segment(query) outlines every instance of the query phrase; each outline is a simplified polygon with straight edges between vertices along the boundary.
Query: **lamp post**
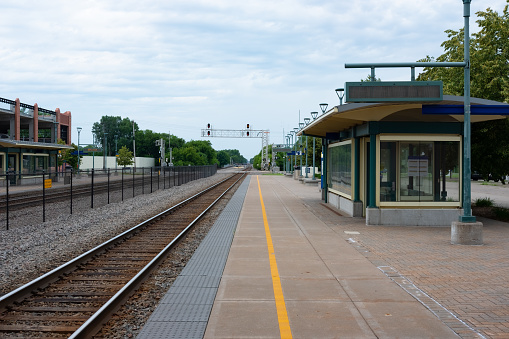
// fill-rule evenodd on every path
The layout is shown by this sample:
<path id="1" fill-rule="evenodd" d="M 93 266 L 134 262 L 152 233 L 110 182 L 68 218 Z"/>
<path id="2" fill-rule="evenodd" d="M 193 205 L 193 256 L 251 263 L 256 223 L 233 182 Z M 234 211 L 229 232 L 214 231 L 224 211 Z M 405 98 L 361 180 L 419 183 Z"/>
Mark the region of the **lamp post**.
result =
<path id="1" fill-rule="evenodd" d="M 77 166 L 78 174 L 79 175 L 80 156 L 80 133 L 82 129 L 81 127 L 77 127 L 78 137 L 78 162 Z"/>
<path id="2" fill-rule="evenodd" d="M 296 153 L 297 151 L 297 133 L 299 129 L 298 128 L 294 128 L 295 141 L 294 145 Z M 297 154 L 295 154 L 294 159 L 294 169 L 297 165 Z"/>
<path id="3" fill-rule="evenodd" d="M 117 170 L 117 158 L 118 160 L 117 155 L 118 157 L 117 143 L 118 135 L 115 135 L 115 170 Z"/>
<path id="4" fill-rule="evenodd" d="M 343 103 L 344 93 L 344 88 L 338 88 L 336 89 L 335 90 L 335 91 L 340 101 L 340 105 L 344 104 Z"/>
<path id="5" fill-rule="evenodd" d="M 292 129 L 289 134 L 289 135 L 291 138 L 291 147 L 294 152 L 294 139 L 293 134 L 294 136 L 294 132 Z M 294 168 L 293 159 L 291 155 L 290 160 L 290 165 L 291 171 L 293 174 Z M 293 157 L 295 157 L 295 154 L 293 154 Z"/>
<path id="6" fill-rule="evenodd" d="M 288 152 L 285 152 L 285 161 L 286 173 L 290 172 L 290 163 L 288 161 Z M 285 134 L 286 146 L 287 149 L 290 144 L 290 137 L 288 134 L 286 136 Z"/>
<path id="7" fill-rule="evenodd" d="M 322 138 L 322 154 L 321 175 L 322 201 L 323 199 L 326 204 L 328 202 L 327 195 L 327 180 L 326 182 L 327 174 L 326 166 L 327 160 L 327 140 L 326 138 Z M 328 105 L 327 103 L 321 103 L 319 105 L 322 112 L 322 116 L 326 112 Z"/>
<path id="8" fill-rule="evenodd" d="M 104 132 L 104 136 L 103 153 L 103 169 L 105 170 L 107 167 L 107 137 L 108 133 L 106 132 Z"/>
<path id="9" fill-rule="evenodd" d="M 465 64 L 464 71 L 464 152 L 463 181 L 463 210 L 464 214 L 460 217 L 460 221 L 465 223 L 476 222 L 475 216 L 472 216 L 471 203 L 471 121 L 470 116 L 471 112 L 470 101 L 470 47 L 469 28 L 470 6 L 471 0 L 463 0 L 464 14 L 464 62 Z"/>
<path id="10" fill-rule="evenodd" d="M 307 153 L 308 141 L 308 137 L 306 134 L 306 142 L 304 150 L 305 150 L 306 161 L 305 162 L 306 172 L 305 177 L 308 178 L 308 158 Z M 305 117 L 307 118 L 304 118 L 304 122 L 306 126 L 309 124 L 311 119 L 309 117 Z"/>
<path id="11" fill-rule="evenodd" d="M 288 141 L 288 145 L 292 145 L 293 144 L 293 137 L 291 132 L 287 134 Z M 290 157 L 288 159 L 288 164 L 287 168 L 290 173 L 291 171 L 291 154 Z M 290 141 L 291 139 L 292 141 Z"/>
<path id="12" fill-rule="evenodd" d="M 302 149 L 303 151 L 302 142 L 302 136 L 299 137 L 300 151 L 300 173 L 299 177 L 302 177 Z M 299 126 L 300 130 L 302 130 L 304 126 L 304 122 L 299 122 Z"/>
<path id="13" fill-rule="evenodd" d="M 313 137 L 313 174 L 312 178 L 314 181 L 315 177 L 315 137 Z M 311 112 L 311 115 L 313 119 L 314 121 L 318 115 L 318 112 L 314 111 L 316 112 Z"/>

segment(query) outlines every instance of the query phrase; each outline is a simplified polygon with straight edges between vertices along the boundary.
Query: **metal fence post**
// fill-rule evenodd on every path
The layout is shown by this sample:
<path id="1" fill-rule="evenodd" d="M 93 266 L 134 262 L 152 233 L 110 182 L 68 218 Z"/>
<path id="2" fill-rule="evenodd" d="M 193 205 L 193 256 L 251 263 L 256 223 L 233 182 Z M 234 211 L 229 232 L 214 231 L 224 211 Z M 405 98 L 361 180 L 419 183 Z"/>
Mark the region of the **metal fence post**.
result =
<path id="1" fill-rule="evenodd" d="M 9 174 L 6 174 L 6 230 L 9 230 L 9 189 L 10 181 Z"/>
<path id="2" fill-rule="evenodd" d="M 111 203 L 110 202 L 110 170 L 108 167 L 107 174 L 107 204 Z"/>
<path id="3" fill-rule="evenodd" d="M 133 195 L 133 199 L 135 196 L 135 171 L 132 167 L 131 172 L 132 170 L 132 179 Z"/>
<path id="4" fill-rule="evenodd" d="M 124 166 L 121 170 L 121 200 L 123 203 L 124 197 L 124 171 L 125 167 Z"/>
<path id="5" fill-rule="evenodd" d="M 43 175 L 42 179 L 44 180 L 42 180 L 43 186 L 43 222 L 45 222 L 45 172 L 43 169 Z"/>
<path id="6" fill-rule="evenodd" d="M 72 171 L 71 169 L 70 186 L 70 213 L 72 216 L 73 198 L 73 190 L 72 192 L 73 184 Z"/>
<path id="7" fill-rule="evenodd" d="M 153 193 L 153 167 L 150 167 L 150 193 Z"/>
<path id="8" fill-rule="evenodd" d="M 93 204 L 94 188 L 94 169 L 92 169 L 91 174 L 92 174 L 91 181 L 91 208 L 93 208 Z"/>

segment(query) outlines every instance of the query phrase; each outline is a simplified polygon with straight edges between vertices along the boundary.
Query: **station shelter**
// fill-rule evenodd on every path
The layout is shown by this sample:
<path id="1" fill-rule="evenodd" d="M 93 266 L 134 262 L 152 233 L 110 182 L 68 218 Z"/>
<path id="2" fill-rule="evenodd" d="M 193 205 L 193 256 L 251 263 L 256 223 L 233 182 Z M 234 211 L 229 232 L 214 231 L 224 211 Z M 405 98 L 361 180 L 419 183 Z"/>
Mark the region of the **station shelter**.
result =
<path id="1" fill-rule="evenodd" d="M 416 102 L 350 103 L 334 107 L 317 118 L 301 130 L 298 134 L 322 138 L 323 152 L 322 197 L 325 202 L 336 208 L 343 214 L 355 217 L 365 217 L 367 225 L 449 226 L 463 214 L 462 206 L 463 122 L 463 97 L 444 95 L 441 101 L 431 102 Z M 471 97 L 471 123 L 505 118 L 509 113 L 509 104 Z"/>
<path id="2" fill-rule="evenodd" d="M 54 180 L 58 180 L 58 158 L 63 149 L 72 149 L 71 142 L 71 115 L 69 111 L 61 114 L 58 108 L 54 111 L 41 108 L 36 104 L 30 105 L 23 103 L 18 99 L 12 100 L 0 98 L 0 185 L 6 185 L 5 174 L 9 174 L 10 185 L 31 184 L 42 180 L 42 173 L 46 173 Z M 58 140 L 62 140 L 65 144 L 59 144 Z"/>

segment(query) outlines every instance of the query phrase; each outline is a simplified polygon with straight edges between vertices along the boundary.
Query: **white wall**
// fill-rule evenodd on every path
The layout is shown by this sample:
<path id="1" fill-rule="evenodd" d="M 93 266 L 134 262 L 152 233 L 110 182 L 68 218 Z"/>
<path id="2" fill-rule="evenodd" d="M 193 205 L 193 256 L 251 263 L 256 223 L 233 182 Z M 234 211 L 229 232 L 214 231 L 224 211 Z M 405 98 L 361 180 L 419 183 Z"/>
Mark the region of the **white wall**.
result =
<path id="1" fill-rule="evenodd" d="M 103 156 L 83 156 L 80 165 L 80 170 L 85 170 L 94 168 L 95 169 L 103 169 Z M 136 157 L 136 167 L 155 167 L 155 158 Z M 106 162 L 107 168 L 114 169 L 116 164 L 116 157 L 112 156 L 107 156 Z"/>

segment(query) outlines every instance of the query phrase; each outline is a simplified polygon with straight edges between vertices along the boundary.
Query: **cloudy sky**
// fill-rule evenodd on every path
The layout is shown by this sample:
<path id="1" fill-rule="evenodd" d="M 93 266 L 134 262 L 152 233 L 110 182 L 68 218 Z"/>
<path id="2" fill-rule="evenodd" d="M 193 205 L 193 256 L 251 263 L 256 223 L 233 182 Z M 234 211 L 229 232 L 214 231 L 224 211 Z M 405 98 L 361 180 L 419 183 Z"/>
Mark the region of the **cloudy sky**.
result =
<path id="1" fill-rule="evenodd" d="M 0 6 L 0 96 L 45 108 L 72 112 L 72 141 L 77 143 L 76 127 L 82 127 L 80 143 L 92 143 L 91 126 L 104 115 L 127 117 L 137 122 L 142 129 L 174 134 L 187 140 L 202 140 L 201 131 L 209 123 L 216 129 L 243 129 L 248 122 L 253 130 L 270 130 L 270 143 L 284 143 L 283 134 L 298 126 L 299 118 L 309 117 L 311 111 L 319 111 L 319 103 L 326 102 L 331 106 L 340 103 L 333 89 L 343 86 L 345 81 L 359 81 L 368 75 L 368 70 L 345 69 L 343 64 L 355 62 L 396 62 L 415 61 L 426 56 L 439 56 L 443 51 L 440 45 L 447 37 L 443 30 L 463 28 L 463 4 L 461 0 L 356 0 L 350 1 L 290 0 L 168 0 L 84 0 L 80 1 L 54 0 L 3 0 Z M 248 160 L 260 151 L 261 139 L 235 139 L 209 138 L 215 149 L 239 149 Z M 475 31 L 476 12 L 490 7 L 500 13 L 508 0 L 472 0 L 471 30 Z M 410 80 L 410 69 L 380 69 L 376 75 L 384 80 Z"/>

